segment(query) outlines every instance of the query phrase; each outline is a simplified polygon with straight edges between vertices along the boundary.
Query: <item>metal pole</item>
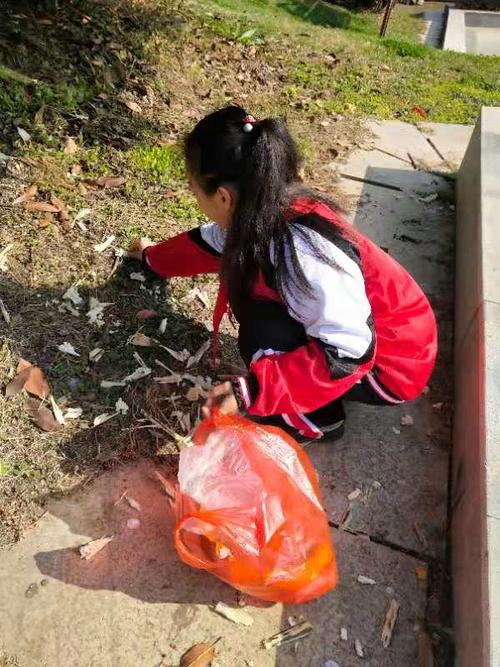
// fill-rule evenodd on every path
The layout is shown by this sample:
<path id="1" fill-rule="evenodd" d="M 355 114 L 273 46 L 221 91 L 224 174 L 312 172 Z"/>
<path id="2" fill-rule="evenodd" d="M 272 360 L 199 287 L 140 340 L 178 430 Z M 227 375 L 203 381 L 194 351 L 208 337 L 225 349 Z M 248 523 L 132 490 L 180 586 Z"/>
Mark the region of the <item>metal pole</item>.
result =
<path id="1" fill-rule="evenodd" d="M 385 37 L 389 23 L 392 12 L 395 6 L 397 0 L 388 0 L 381 27 L 380 33 L 380 37 Z"/>

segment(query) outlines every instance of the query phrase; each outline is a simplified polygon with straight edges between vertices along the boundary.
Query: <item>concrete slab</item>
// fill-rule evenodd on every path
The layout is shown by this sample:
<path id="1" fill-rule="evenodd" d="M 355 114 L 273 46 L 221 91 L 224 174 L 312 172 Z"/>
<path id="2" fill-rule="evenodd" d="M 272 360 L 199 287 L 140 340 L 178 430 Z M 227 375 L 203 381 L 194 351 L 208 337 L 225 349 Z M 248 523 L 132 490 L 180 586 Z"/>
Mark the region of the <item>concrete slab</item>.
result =
<path id="1" fill-rule="evenodd" d="M 423 15 L 424 30 L 419 39 L 428 46 L 432 48 L 439 48 L 442 43 L 446 20 L 446 16 L 444 10 L 430 10 L 424 12 Z"/>
<path id="2" fill-rule="evenodd" d="M 175 553 L 165 495 L 154 478 L 152 462 L 144 461 L 110 471 L 70 498 L 51 502 L 48 513 L 23 541 L 2 555 L 0 566 L 2 649 L 18 658 L 24 667 L 59 667 L 63 656 L 66 667 L 138 667 L 177 663 L 181 654 L 194 643 L 221 638 L 217 666 L 233 667 L 251 660 L 256 667 L 323 664 L 327 659 L 335 659 L 344 667 L 353 667 L 360 663 L 352 644 L 357 637 L 366 649 L 366 665 L 417 667 L 417 647 L 414 628 L 425 612 L 425 587 L 420 585 L 414 569 L 424 564 L 404 554 L 341 531 L 333 531 L 342 579 L 337 591 L 309 605 L 284 609 L 279 605 L 246 608 L 255 620 L 251 629 L 235 625 L 214 613 L 210 606 L 220 600 L 236 605 L 236 592 L 208 574 L 183 566 Z M 303 613 L 314 624 L 314 635 L 300 643 L 297 654 L 288 650 L 264 651 L 260 642 L 287 625 L 288 616 Z M 402 605 L 390 649 L 384 649 L 379 638 L 387 603 L 392 596 Z M 114 540 L 89 562 L 79 559 L 76 546 L 103 535 L 114 535 Z M 114 504 L 125 489 L 143 508 L 138 513 L 125 503 Z M 358 574 L 372 577 L 377 583 L 371 587 L 357 582 Z M 127 528 L 128 518 L 140 519 L 140 527 L 134 530 Z M 349 642 L 340 639 L 340 627 L 348 628 Z"/>
<path id="3" fill-rule="evenodd" d="M 406 407 L 384 408 L 347 404 L 348 413 L 346 434 L 341 442 L 313 444 L 307 450 L 319 474 L 326 509 L 331 522 L 343 525 L 350 530 L 370 535 L 374 539 L 428 556 L 443 558 L 446 540 L 447 494 L 449 443 L 448 419 L 444 414 L 432 409 L 432 403 L 440 402 L 444 396 L 436 391 L 432 393 L 432 398 L 425 397 Z M 401 427 L 400 418 L 407 413 L 414 417 L 415 425 L 411 427 Z M 361 495 L 353 501 L 348 501 L 348 495 L 356 489 L 361 489 Z"/>
<path id="4" fill-rule="evenodd" d="M 458 169 L 464 156 L 472 135 L 474 126 L 455 124 L 431 123 L 423 123 L 418 125 L 420 130 L 428 139 L 430 139 L 444 158 L 449 162 L 453 169 Z"/>
<path id="5" fill-rule="evenodd" d="M 416 160 L 420 161 L 432 166 L 438 166 L 443 162 L 419 131 L 417 127 L 414 125 L 400 121 L 386 121 L 368 120 L 367 125 L 374 135 L 374 146 L 379 149 L 389 152 L 398 157 L 406 161 L 411 167 L 411 162 L 409 154 Z"/>
<path id="6" fill-rule="evenodd" d="M 466 11 L 455 9 L 449 9 L 444 44 L 445 49 L 482 55 L 500 55 L 500 15 L 494 12 L 480 11 Z"/>

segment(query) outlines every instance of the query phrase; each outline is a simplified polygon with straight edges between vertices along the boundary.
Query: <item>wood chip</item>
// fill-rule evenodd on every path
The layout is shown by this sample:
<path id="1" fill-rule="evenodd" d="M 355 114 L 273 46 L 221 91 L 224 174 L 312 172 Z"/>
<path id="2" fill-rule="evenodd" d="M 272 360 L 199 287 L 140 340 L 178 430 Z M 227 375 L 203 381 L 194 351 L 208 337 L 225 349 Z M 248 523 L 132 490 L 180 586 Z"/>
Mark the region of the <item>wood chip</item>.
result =
<path id="1" fill-rule="evenodd" d="M 102 413 L 94 418 L 93 422 L 93 426 L 95 427 L 100 425 L 106 422 L 116 416 L 116 413 Z"/>
<path id="2" fill-rule="evenodd" d="M 16 129 L 19 135 L 24 142 L 28 142 L 31 141 L 31 136 L 27 131 L 20 127 L 16 127 Z"/>
<path id="3" fill-rule="evenodd" d="M 89 352 L 89 361 L 93 363 L 97 363 L 102 357 L 105 351 L 101 348 L 97 347 L 95 348 Z"/>
<path id="4" fill-rule="evenodd" d="M 6 323 L 6 324 L 10 325 L 11 321 L 11 318 L 9 313 L 2 299 L 0 299 L 0 311 Z"/>
<path id="5" fill-rule="evenodd" d="M 376 581 L 371 578 L 362 575 L 358 575 L 357 580 L 360 583 L 366 585 L 376 585 Z"/>
<path id="6" fill-rule="evenodd" d="M 313 630 L 313 626 L 307 621 L 305 620 L 293 627 L 281 632 L 275 634 L 262 642 L 263 647 L 267 650 L 292 642 L 294 642 L 306 638 Z"/>
<path id="7" fill-rule="evenodd" d="M 119 414 L 126 415 L 129 411 L 129 407 L 127 403 L 121 398 L 120 398 L 116 401 L 115 406 L 115 410 L 117 414 Z"/>
<path id="8" fill-rule="evenodd" d="M 236 608 L 230 607 L 223 602 L 219 602 L 215 607 L 214 611 L 234 623 L 247 626 L 248 627 L 252 625 L 254 621 L 253 617 L 247 612 L 240 608 Z"/>
<path id="9" fill-rule="evenodd" d="M 340 637 L 342 641 L 348 641 L 348 633 L 347 628 L 343 627 L 341 627 L 340 632 Z"/>
<path id="10" fill-rule="evenodd" d="M 88 560 L 92 559 L 98 553 L 114 538 L 112 537 L 105 537 L 93 540 L 79 547 L 79 551 L 81 559 Z"/>
<path id="11" fill-rule="evenodd" d="M 352 501 L 358 498 L 362 493 L 361 489 L 357 488 L 350 492 L 347 497 L 349 499 L 348 500 Z"/>
<path id="12" fill-rule="evenodd" d="M 167 318 L 163 318 L 160 323 L 158 329 L 158 330 L 160 334 L 164 334 L 166 330 L 167 324 Z"/>
<path id="13" fill-rule="evenodd" d="M 152 339 L 146 335 L 141 332 L 136 332 L 129 340 L 130 344 L 143 347 L 151 347 L 153 343 Z"/>
<path id="14" fill-rule="evenodd" d="M 185 349 L 181 351 L 176 351 L 171 349 L 167 347 L 162 346 L 162 349 L 164 349 L 174 358 L 178 361 L 181 362 L 185 362 L 190 358 L 190 354 L 188 350 Z"/>
<path id="15" fill-rule="evenodd" d="M 81 417 L 83 412 L 82 408 L 68 408 L 64 414 L 64 418 L 67 419 L 77 419 Z"/>
<path id="16" fill-rule="evenodd" d="M 63 295 L 63 299 L 71 301 L 75 306 L 81 305 L 84 301 L 80 295 L 78 291 L 77 285 L 74 285 L 69 288 L 66 291 Z"/>
<path id="17" fill-rule="evenodd" d="M 355 650 L 358 657 L 363 658 L 364 656 L 364 652 L 363 647 L 359 639 L 356 638 L 355 641 Z"/>
<path id="18" fill-rule="evenodd" d="M 414 425 L 414 418 L 410 415 L 403 415 L 405 416 L 401 417 L 401 425 L 406 426 L 410 426 Z"/>
<path id="19" fill-rule="evenodd" d="M 191 387 L 188 391 L 186 395 L 186 397 L 189 401 L 194 402 L 198 400 L 199 400 L 201 393 L 202 390 L 198 387 Z"/>
<path id="20" fill-rule="evenodd" d="M 392 636 L 398 613 L 400 606 L 398 602 L 394 599 L 391 599 L 388 604 L 387 610 L 386 611 L 385 618 L 381 635 L 382 645 L 387 649 L 391 642 Z"/>
<path id="21" fill-rule="evenodd" d="M 129 275 L 129 279 L 137 281 L 142 283 L 146 281 L 145 275 L 141 272 L 133 272 Z"/>

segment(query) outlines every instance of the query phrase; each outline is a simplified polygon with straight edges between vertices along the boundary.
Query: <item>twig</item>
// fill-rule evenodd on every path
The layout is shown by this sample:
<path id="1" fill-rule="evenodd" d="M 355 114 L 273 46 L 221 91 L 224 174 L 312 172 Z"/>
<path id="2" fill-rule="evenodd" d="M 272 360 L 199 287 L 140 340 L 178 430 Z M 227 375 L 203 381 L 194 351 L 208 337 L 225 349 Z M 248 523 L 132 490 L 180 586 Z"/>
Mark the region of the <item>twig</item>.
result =
<path id="1" fill-rule="evenodd" d="M 0 300 L 0 310 L 4 319 L 9 326 L 11 322 L 11 318 L 9 313 L 2 300 L 1 298 Z"/>

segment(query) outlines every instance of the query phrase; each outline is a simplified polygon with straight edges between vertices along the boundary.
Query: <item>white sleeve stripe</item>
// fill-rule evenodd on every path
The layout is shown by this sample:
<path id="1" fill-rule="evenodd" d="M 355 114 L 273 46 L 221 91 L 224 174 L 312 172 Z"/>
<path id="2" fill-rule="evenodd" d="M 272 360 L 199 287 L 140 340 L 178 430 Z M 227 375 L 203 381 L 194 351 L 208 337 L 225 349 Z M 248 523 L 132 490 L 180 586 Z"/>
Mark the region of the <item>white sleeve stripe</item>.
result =
<path id="1" fill-rule="evenodd" d="M 222 254 L 225 244 L 226 234 L 216 223 L 212 222 L 200 227 L 200 232 L 202 239 L 218 253 Z"/>

